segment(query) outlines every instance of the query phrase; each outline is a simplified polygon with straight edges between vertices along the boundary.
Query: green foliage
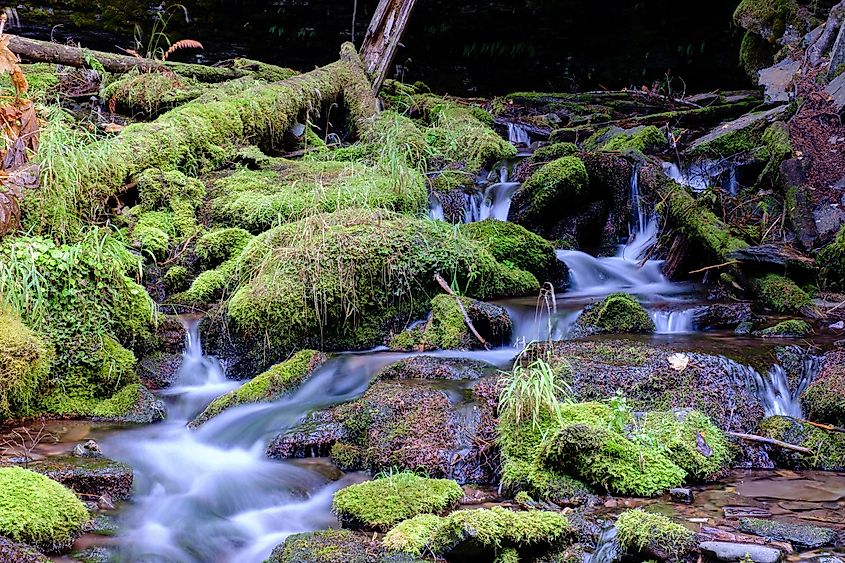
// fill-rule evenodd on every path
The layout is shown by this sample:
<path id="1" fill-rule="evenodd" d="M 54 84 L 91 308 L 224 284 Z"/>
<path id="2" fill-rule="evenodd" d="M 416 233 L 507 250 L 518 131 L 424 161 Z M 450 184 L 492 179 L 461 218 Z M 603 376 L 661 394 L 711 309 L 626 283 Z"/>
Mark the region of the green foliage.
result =
<path id="1" fill-rule="evenodd" d="M 409 472 L 402 472 L 389 476 L 344 488 L 335 493 L 333 500 L 333 510 L 342 521 L 352 526 L 365 528 L 369 530 L 386 531 L 401 521 L 421 514 L 440 513 L 454 506 L 463 495 L 463 490 L 456 482 L 446 479 L 430 479 L 421 477 Z"/>
<path id="2" fill-rule="evenodd" d="M 188 285 L 190 274 L 188 270 L 184 266 L 176 265 L 169 268 L 163 276 L 162 280 L 169 291 L 180 291 L 185 289 Z"/>
<path id="3" fill-rule="evenodd" d="M 327 359 L 324 354 L 311 350 L 304 350 L 296 353 L 289 359 L 271 368 L 240 387 L 217 398 L 208 405 L 205 410 L 190 423 L 190 427 L 197 427 L 226 410 L 239 405 L 273 401 L 292 391 L 304 382 L 307 377 Z"/>
<path id="4" fill-rule="evenodd" d="M 638 509 L 633 509 L 621 513 L 616 521 L 617 537 L 621 546 L 631 555 L 656 552 L 668 554 L 670 561 L 679 561 L 692 552 L 696 548 L 695 534 L 683 526 L 673 522 L 666 517 L 659 514 L 651 513 Z"/>
<path id="5" fill-rule="evenodd" d="M 845 469 L 845 434 L 821 429 L 805 422 L 787 417 L 773 416 L 765 419 L 760 423 L 759 434 L 765 436 L 810 449 L 812 453 L 808 455 L 793 455 L 788 452 L 774 452 L 779 462 L 784 465 L 791 465 L 796 468 L 838 471 Z"/>
<path id="6" fill-rule="evenodd" d="M 29 329 L 14 315 L 0 308 L 0 420 L 31 415 L 37 399 L 37 393 L 48 376 L 51 363 L 54 353 L 52 347 L 35 333 Z"/>
<path id="7" fill-rule="evenodd" d="M 488 220 L 461 225 L 462 233 L 486 247 L 497 260 L 514 264 L 517 268 L 530 272 L 542 282 L 554 279 L 559 267 L 554 245 L 541 237 L 514 223 L 502 221 Z"/>
<path id="8" fill-rule="evenodd" d="M 389 531 L 382 540 L 384 547 L 389 551 L 395 551 L 421 555 L 425 552 L 438 529 L 443 525 L 444 518 L 433 514 L 420 514 L 398 524 Z"/>
<path id="9" fill-rule="evenodd" d="M 472 175 L 464 171 L 450 169 L 446 169 L 439 173 L 433 180 L 433 189 L 441 193 L 445 193 L 455 189 L 466 188 L 471 188 L 475 185 Z"/>
<path id="10" fill-rule="evenodd" d="M 639 424 L 640 436 L 648 436 L 648 441 L 662 451 L 672 461 L 684 470 L 689 477 L 698 480 L 708 480 L 716 477 L 728 468 L 733 457 L 730 444 L 726 436 L 708 417 L 697 411 L 693 410 L 676 413 L 656 411 L 645 414 Z M 699 446 L 699 440 L 704 444 Z"/>
<path id="11" fill-rule="evenodd" d="M 37 102 L 46 102 L 55 98 L 59 81 L 56 65 L 47 63 L 36 63 L 34 64 L 24 64 L 20 65 L 21 69 L 26 76 L 29 87 L 26 96 Z M 0 77 L 0 95 L 12 98 L 16 96 L 16 91 L 9 74 L 5 71 Z"/>
<path id="12" fill-rule="evenodd" d="M 817 260 L 820 267 L 819 278 L 820 283 L 824 288 L 835 291 L 845 291 L 845 226 L 837 234 L 835 241 L 826 246 L 818 253 Z"/>
<path id="13" fill-rule="evenodd" d="M 532 428 L 539 430 L 545 416 L 549 415 L 559 419 L 559 399 L 570 395 L 568 388 L 561 380 L 558 373 L 543 358 L 538 358 L 525 365 L 519 359 L 511 372 L 504 374 L 504 383 L 499 399 L 499 407 L 501 419 L 516 426 L 530 420 Z"/>
<path id="14" fill-rule="evenodd" d="M 562 142 L 544 146 L 539 148 L 532 154 L 531 159 L 532 162 L 547 162 L 569 156 L 574 156 L 578 151 L 577 147 L 574 143 Z"/>
<path id="15" fill-rule="evenodd" d="M 654 332 L 655 328 L 654 322 L 645 310 L 633 296 L 625 293 L 616 293 L 610 295 L 599 303 L 586 308 L 577 321 L 579 326 L 588 331 L 607 333 Z"/>
<path id="16" fill-rule="evenodd" d="M 415 169 L 421 172 L 425 172 L 427 160 L 430 155 L 431 151 L 427 144 L 425 135 L 413 120 L 392 110 L 381 112 L 373 125 L 368 129 L 366 140 L 373 148 L 375 159 L 389 171 L 399 171 L 403 168 Z"/>
<path id="17" fill-rule="evenodd" d="M 602 150 L 609 151 L 625 151 L 634 150 L 643 153 L 651 153 L 667 147 L 668 144 L 665 136 L 656 126 L 645 126 L 621 132 L 614 136 L 603 145 Z"/>
<path id="18" fill-rule="evenodd" d="M 204 85 L 190 78 L 179 76 L 171 72 L 144 72 L 133 70 L 108 83 L 103 89 L 101 97 L 116 105 L 123 110 L 131 113 L 142 112 L 152 116 L 162 110 L 170 109 L 199 97 L 207 89 Z"/>
<path id="19" fill-rule="evenodd" d="M 522 189 L 530 201 L 531 213 L 536 216 L 541 216 L 549 210 L 561 204 L 572 205 L 579 203 L 585 197 L 588 186 L 588 173 L 583 163 L 579 158 L 572 156 L 566 156 L 548 163 L 532 174 L 524 184 Z"/>
<path id="20" fill-rule="evenodd" d="M 831 352 L 826 360 L 821 373 L 809 386 L 802 397 L 802 404 L 806 412 L 806 416 L 811 420 L 830 423 L 841 427 L 845 427 L 845 387 L 845 354 L 838 352 Z"/>
<path id="21" fill-rule="evenodd" d="M 778 313 L 792 313 L 799 312 L 802 308 L 810 306 L 812 302 L 811 297 L 793 281 L 785 277 L 775 274 L 769 274 L 755 281 L 755 289 L 760 300 L 765 306 Z"/>
<path id="22" fill-rule="evenodd" d="M 797 319 L 793 319 L 784 321 L 765 329 L 755 332 L 753 335 L 763 337 L 803 337 L 810 333 L 811 327 L 806 321 Z"/>
<path id="23" fill-rule="evenodd" d="M 409 331 L 404 331 L 391 341 L 390 345 L 392 349 L 413 350 L 420 349 L 427 350 L 431 349 L 454 350 L 462 348 L 465 341 L 469 338 L 470 334 L 462 313 L 453 296 L 442 294 L 434 297 L 431 301 L 432 308 L 430 320 L 422 327 Z M 471 301 L 465 298 L 461 298 L 465 309 L 470 308 Z"/>
<path id="24" fill-rule="evenodd" d="M 81 534 L 83 526 L 88 520 L 88 511 L 75 494 L 60 484 L 42 475 L 17 467 L 0 468 L 0 534 L 15 541 L 29 544 L 48 552 L 56 552 L 69 548 L 77 536 Z"/>

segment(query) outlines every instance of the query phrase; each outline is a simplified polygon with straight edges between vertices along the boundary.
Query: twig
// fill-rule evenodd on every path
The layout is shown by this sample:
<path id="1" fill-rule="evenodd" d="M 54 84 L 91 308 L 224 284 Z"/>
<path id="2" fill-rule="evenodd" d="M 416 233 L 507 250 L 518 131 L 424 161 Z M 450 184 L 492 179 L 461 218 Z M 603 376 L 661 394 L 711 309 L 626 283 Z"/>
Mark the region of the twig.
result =
<path id="1" fill-rule="evenodd" d="M 811 456 L 812 452 L 810 449 L 804 447 L 791 444 L 775 439 L 749 434 L 726 431 L 725 433 L 730 436 L 744 440 L 769 444 L 778 446 L 782 448 L 791 450 Z"/>
<path id="2" fill-rule="evenodd" d="M 817 428 L 832 432 L 845 433 L 845 428 L 842 428 L 830 425 L 818 423 L 806 420 L 800 419 L 795 419 L 800 422 L 808 424 Z"/>
<path id="3" fill-rule="evenodd" d="M 688 272 L 691 274 L 700 273 L 708 270 L 715 269 L 731 265 L 738 263 L 738 260 L 731 260 L 724 263 L 713 265 L 699 269 Z"/>
<path id="4" fill-rule="evenodd" d="M 466 324 L 473 334 L 485 348 L 489 350 L 490 347 L 486 340 L 478 333 L 467 313 L 460 299 L 451 289 L 448 284 L 439 273 L 435 273 L 434 278 L 441 287 L 450 295 L 454 298 L 458 307 L 462 314 Z"/>

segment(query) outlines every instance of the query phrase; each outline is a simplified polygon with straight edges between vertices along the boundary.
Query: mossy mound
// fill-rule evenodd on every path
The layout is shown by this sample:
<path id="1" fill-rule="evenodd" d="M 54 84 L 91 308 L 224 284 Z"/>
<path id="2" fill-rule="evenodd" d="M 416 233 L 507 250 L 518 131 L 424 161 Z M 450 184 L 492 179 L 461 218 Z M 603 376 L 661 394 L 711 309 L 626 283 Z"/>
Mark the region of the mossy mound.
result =
<path id="1" fill-rule="evenodd" d="M 48 375 L 53 357 L 53 349 L 41 337 L 26 327 L 17 316 L 0 309 L 0 420 L 9 418 L 26 416 L 32 413 L 37 399 L 37 392 Z"/>
<path id="2" fill-rule="evenodd" d="M 32 545 L 43 551 L 51 553 L 62 551 L 70 547 L 88 519 L 88 511 L 79 499 L 69 490 L 55 481 L 31 471 L 16 467 L 0 468 L 0 534 L 12 540 Z"/>
<path id="3" fill-rule="evenodd" d="M 580 329 L 587 333 L 604 333 L 611 334 L 634 333 L 650 333 L 656 330 L 655 324 L 649 315 L 634 297 L 625 293 L 616 293 L 610 295 L 600 302 L 589 306 L 585 309 L 578 319 L 577 324 Z"/>
<path id="4" fill-rule="evenodd" d="M 228 409 L 240 405 L 273 401 L 292 391 L 298 386 L 326 361 L 327 357 L 322 353 L 311 350 L 304 350 L 296 353 L 288 360 L 274 366 L 265 372 L 257 376 L 239 388 L 223 395 L 211 402 L 188 426 L 195 428 L 199 426 Z"/>
<path id="5" fill-rule="evenodd" d="M 296 534 L 289 536 L 284 543 L 276 547 L 265 563 L 416 563 L 422 560 L 410 557 L 397 559 L 387 555 L 379 543 L 364 535 L 347 530 L 330 529 L 321 531 Z"/>
<path id="6" fill-rule="evenodd" d="M 771 44 L 754 33 L 747 31 L 743 37 L 740 48 L 740 62 L 744 70 L 750 79 L 757 81 L 759 71 L 772 65 L 774 61 L 775 50 Z"/>
<path id="7" fill-rule="evenodd" d="M 794 282 L 788 278 L 775 274 L 769 274 L 754 281 L 754 285 L 757 295 L 763 305 L 778 313 L 795 313 L 812 304 L 812 298 Z"/>
<path id="8" fill-rule="evenodd" d="M 839 351 L 833 351 L 826 354 L 820 374 L 808 387 L 801 399 L 808 418 L 815 421 L 833 424 L 845 428 L 845 352 Z"/>
<path id="9" fill-rule="evenodd" d="M 278 224 L 293 221 L 316 212 L 330 212 L 351 208 L 377 208 L 415 215 L 422 215 L 427 207 L 427 193 L 423 177 L 416 171 L 404 168 L 395 175 L 375 167 L 351 162 L 288 161 L 274 158 L 272 167 L 259 170 L 242 168 L 213 182 L 211 187 L 212 213 L 215 223 L 222 226 L 240 227 L 256 234 L 263 232 Z"/>
<path id="10" fill-rule="evenodd" d="M 532 155 L 530 161 L 533 162 L 547 162 L 568 156 L 574 156 L 578 151 L 577 147 L 574 143 L 560 142 L 544 146 L 537 149 Z"/>
<path id="11" fill-rule="evenodd" d="M 599 131 L 591 138 L 585 141 L 585 146 L 598 146 L 601 150 L 622 152 L 631 151 L 648 154 L 660 151 L 668 146 L 666 136 L 656 126 L 642 126 L 631 129 L 608 128 Z"/>
<path id="12" fill-rule="evenodd" d="M 47 63 L 36 63 L 34 64 L 24 64 L 20 65 L 21 69 L 25 75 L 29 86 L 26 96 L 35 101 L 48 101 L 56 95 L 60 81 L 57 73 L 57 69 L 56 65 Z M 0 95 L 8 97 L 16 97 L 16 90 L 8 73 L 4 73 L 0 78 Z"/>
<path id="13" fill-rule="evenodd" d="M 845 434 L 824 430 L 807 423 L 791 418 L 779 416 L 773 416 L 762 421 L 759 430 L 760 435 L 810 449 L 812 453 L 808 455 L 804 455 L 781 448 L 772 448 L 768 453 L 780 466 L 807 469 L 838 471 L 845 469 Z"/>
<path id="14" fill-rule="evenodd" d="M 845 226 L 837 234 L 835 241 L 826 246 L 818 253 L 817 260 L 820 267 L 819 277 L 820 285 L 826 289 L 837 291 L 845 291 Z"/>
<path id="15" fill-rule="evenodd" d="M 498 296 L 530 294 L 538 289 L 538 282 L 530 273 L 503 265 L 475 243 L 456 233 L 451 225 L 406 217 L 387 212 L 349 211 L 317 216 L 277 227 L 252 241 L 241 256 L 235 270 L 246 273 L 228 304 L 228 318 L 237 335 L 257 345 L 250 352 L 259 358 L 269 351 L 269 360 L 295 348 L 361 349 L 380 344 L 391 329 L 397 332 L 407 319 L 422 317 L 428 297 L 441 292 L 433 276 L 439 272 L 462 288 L 467 295 L 482 299 Z"/>
<path id="16" fill-rule="evenodd" d="M 547 548 L 567 538 L 574 530 L 566 516 L 555 512 L 534 510 L 517 512 L 498 507 L 490 509 L 459 510 L 444 517 L 433 516 L 429 514 L 417 516 L 398 525 L 385 536 L 383 543 L 388 550 L 417 554 L 428 552 L 451 558 L 488 557 L 507 551 L 532 550 Z"/>
<path id="17" fill-rule="evenodd" d="M 208 87 L 190 78 L 180 76 L 172 72 L 148 72 L 132 71 L 121 76 L 107 84 L 101 93 L 101 97 L 121 110 L 134 114 L 141 112 L 150 115 L 154 115 L 190 101 L 202 95 Z"/>
<path id="18" fill-rule="evenodd" d="M 739 26 L 758 35 L 773 44 L 784 34 L 787 25 L 792 22 L 797 10 L 797 5 L 794 0 L 743 0 L 736 9 L 733 16 L 735 23 Z"/>
<path id="19" fill-rule="evenodd" d="M 555 160 L 544 165 L 530 176 L 521 189 L 523 195 L 529 203 L 526 213 L 531 217 L 538 218 L 550 213 L 554 216 L 558 215 L 558 205 L 564 205 L 569 206 L 578 204 L 584 200 L 588 186 L 588 177 L 586 169 L 582 161 L 574 156 L 567 156 Z"/>
<path id="20" fill-rule="evenodd" d="M 566 266 L 556 257 L 554 245 L 536 234 L 515 223 L 492 220 L 463 224 L 460 231 L 468 237 L 477 241 L 491 252 L 495 258 L 501 262 L 511 264 L 515 267 L 533 273 L 540 283 L 551 282 L 557 286 L 566 278 Z"/>
<path id="21" fill-rule="evenodd" d="M 668 561 L 680 561 L 693 552 L 697 545 L 695 535 L 692 531 L 662 515 L 637 509 L 626 511 L 619 515 L 615 525 L 620 546 L 630 555 L 635 556 L 655 557 L 659 560 Z"/>
<path id="22" fill-rule="evenodd" d="M 421 514 L 436 514 L 445 512 L 454 506 L 463 495 L 463 490 L 455 481 L 444 479 L 432 479 L 424 478 L 408 472 L 404 472 L 347 487 L 336 492 L 333 498 L 333 510 L 345 527 L 386 532 L 399 522 Z"/>
<path id="23" fill-rule="evenodd" d="M 247 245 L 254 238 L 248 231 L 238 228 L 224 228 L 212 230 L 202 235 L 197 241 L 195 249 L 199 263 L 205 268 L 215 268 L 238 256 Z"/>
<path id="24" fill-rule="evenodd" d="M 442 294 L 431 300 L 432 311 L 430 318 L 422 325 L 402 332 L 391 340 L 389 346 L 396 350 L 432 350 L 483 349 L 484 345 L 470 330 L 454 296 Z M 502 346 L 510 343 L 512 323 L 507 311 L 499 306 L 462 297 L 458 297 L 475 329 L 490 346 Z"/>
<path id="25" fill-rule="evenodd" d="M 780 322 L 775 325 L 752 333 L 756 336 L 767 338 L 795 338 L 807 336 L 811 331 L 811 327 L 807 322 L 802 320 L 793 319 Z"/>

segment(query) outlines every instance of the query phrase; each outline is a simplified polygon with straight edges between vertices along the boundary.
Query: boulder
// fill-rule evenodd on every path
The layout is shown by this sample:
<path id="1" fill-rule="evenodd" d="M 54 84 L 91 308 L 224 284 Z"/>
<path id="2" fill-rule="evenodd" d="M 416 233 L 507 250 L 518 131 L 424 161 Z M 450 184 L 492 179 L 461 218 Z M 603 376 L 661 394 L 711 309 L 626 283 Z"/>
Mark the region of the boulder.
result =
<path id="1" fill-rule="evenodd" d="M 388 555 L 378 542 L 372 539 L 370 534 L 360 534 L 347 530 L 331 530 L 294 534 L 288 537 L 285 542 L 275 548 L 267 560 L 267 563 L 299 563 L 303 562 L 318 563 L 423 563 L 420 559 L 413 557 L 395 557 Z"/>
<path id="2" fill-rule="evenodd" d="M 765 96 L 766 103 L 787 103 L 792 100 L 793 92 L 793 82 L 795 75 L 801 70 L 801 62 L 790 58 L 786 58 L 773 66 L 760 70 L 758 76 L 758 84 L 764 88 Z"/>
<path id="3" fill-rule="evenodd" d="M 704 329 L 733 328 L 742 323 L 749 322 L 756 317 L 752 312 L 751 302 L 738 302 L 736 303 L 720 303 L 704 306 L 697 308 L 692 312 L 695 326 Z"/>
<path id="4" fill-rule="evenodd" d="M 845 73 L 843 73 L 828 84 L 825 91 L 832 99 L 835 109 L 841 114 L 845 108 Z"/>
<path id="5" fill-rule="evenodd" d="M 380 380 L 434 379 L 441 380 L 476 380 L 488 375 L 496 374 L 496 367 L 485 362 L 463 358 L 446 358 L 434 356 L 421 355 L 401 360 L 386 367 L 376 374 L 375 379 Z"/>
<path id="6" fill-rule="evenodd" d="M 796 524 L 756 518 L 740 518 L 740 531 L 766 538 L 770 540 L 789 542 L 796 548 L 805 550 L 834 546 L 837 538 L 837 532 L 833 529 L 815 526 Z"/>
<path id="7" fill-rule="evenodd" d="M 577 327 L 582 334 L 591 334 L 650 333 L 656 331 L 654 322 L 645 310 L 633 296 L 625 293 L 616 293 L 610 295 L 600 302 L 589 306 L 582 312 L 577 321 Z"/>
<path id="8" fill-rule="evenodd" d="M 820 373 L 809 386 L 801 398 L 802 405 L 808 418 L 815 421 L 845 427 L 845 351 L 838 349 L 825 354 Z"/>
<path id="9" fill-rule="evenodd" d="M 15 542 L 4 537 L 0 536 L 0 561 L 12 563 L 49 563 L 52 561 L 32 547 L 24 544 Z"/>
<path id="10" fill-rule="evenodd" d="M 116 500 L 124 500 L 130 497 L 133 481 L 133 471 L 131 467 L 123 463 L 105 458 L 82 458 L 71 456 L 48 457 L 45 461 L 32 465 L 32 470 L 44 475 L 64 485 L 78 494 L 99 497 L 107 495 Z"/>
<path id="11" fill-rule="evenodd" d="M 733 563 L 743 561 L 750 561 L 754 563 L 778 563 L 782 557 L 782 552 L 778 549 L 752 544 L 744 544 L 729 542 L 707 541 L 700 544 L 699 549 L 704 556 L 712 558 L 718 561 L 729 563 Z"/>
<path id="12" fill-rule="evenodd" d="M 175 381 L 178 375 L 178 371 L 183 361 L 183 357 L 181 353 L 157 352 L 156 353 L 146 356 L 138 363 L 138 374 L 143 384 L 148 388 L 152 390 L 160 390 L 170 387 Z"/>

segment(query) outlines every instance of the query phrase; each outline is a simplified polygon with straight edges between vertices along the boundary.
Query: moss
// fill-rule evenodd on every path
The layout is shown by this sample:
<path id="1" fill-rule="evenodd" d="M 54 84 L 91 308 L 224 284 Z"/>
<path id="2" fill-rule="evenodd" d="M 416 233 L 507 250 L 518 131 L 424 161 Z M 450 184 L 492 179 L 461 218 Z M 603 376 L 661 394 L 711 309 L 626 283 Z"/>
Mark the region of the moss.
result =
<path id="1" fill-rule="evenodd" d="M 333 464 L 343 471 L 353 470 L 363 466 L 364 458 L 363 453 L 359 447 L 354 445 L 338 442 L 332 445 L 330 452 L 330 458 Z"/>
<path id="2" fill-rule="evenodd" d="M 818 253 L 817 260 L 820 267 L 819 278 L 820 283 L 824 288 L 835 291 L 845 291 L 845 227 L 842 227 L 833 242 L 826 246 Z"/>
<path id="3" fill-rule="evenodd" d="M 614 136 L 603 145 L 602 150 L 609 151 L 625 151 L 634 150 L 645 154 L 654 152 L 667 147 L 668 144 L 665 136 L 656 126 L 643 126 L 622 132 Z"/>
<path id="4" fill-rule="evenodd" d="M 625 293 L 616 293 L 610 295 L 599 303 L 588 307 L 584 310 L 578 319 L 578 325 L 589 332 L 611 333 L 616 334 L 620 333 L 641 332 L 647 333 L 656 331 L 654 322 L 645 310 L 633 296 Z"/>
<path id="5" fill-rule="evenodd" d="M 177 265 L 169 268 L 165 273 L 162 280 L 169 291 L 180 291 L 187 288 L 190 276 L 189 271 L 183 266 Z"/>
<path id="6" fill-rule="evenodd" d="M 304 382 L 314 371 L 326 361 L 326 356 L 313 350 L 304 350 L 296 353 L 288 360 L 276 365 L 254 378 L 237 389 L 219 397 L 210 403 L 206 409 L 190 423 L 190 427 L 197 427 L 226 410 L 240 405 L 274 401 L 289 393 Z"/>
<path id="7" fill-rule="evenodd" d="M 425 168 L 430 149 L 427 144 L 426 136 L 413 120 L 393 111 L 389 110 L 379 114 L 372 126 L 368 130 L 364 140 L 373 147 L 373 156 L 376 162 L 395 170 L 396 165 L 402 165 L 417 170 L 421 170 Z"/>
<path id="8" fill-rule="evenodd" d="M 49 372 L 54 353 L 51 346 L 40 336 L 25 326 L 17 316 L 0 308 L 0 420 L 11 418 L 19 418 L 32 415 L 38 393 Z"/>
<path id="9" fill-rule="evenodd" d="M 254 239 L 245 250 L 234 271 L 249 273 L 240 283 L 228 305 L 228 315 L 240 336 L 264 344 L 274 353 L 308 344 L 343 349 L 366 348 L 382 342 L 392 326 L 397 332 L 409 318 L 418 318 L 425 312 L 428 296 L 441 292 L 433 277 L 437 271 L 452 280 L 468 295 L 484 300 L 495 296 L 530 294 L 540 285 L 531 274 L 502 265 L 485 250 L 441 222 L 414 219 L 386 212 L 349 210 L 333 214 L 321 215 L 278 227 Z"/>
<path id="10" fill-rule="evenodd" d="M 588 177 L 586 169 L 583 163 L 579 158 L 572 156 L 557 159 L 545 165 L 531 175 L 524 184 L 522 189 L 530 201 L 531 214 L 539 216 L 564 203 L 568 205 L 575 205 L 584 199 L 588 185 Z"/>
<path id="11" fill-rule="evenodd" d="M 443 525 L 445 518 L 431 514 L 420 514 L 398 524 L 389 531 L 382 540 L 384 547 L 389 551 L 410 553 L 414 555 L 422 555 L 426 550 L 438 529 Z"/>
<path id="12" fill-rule="evenodd" d="M 282 81 L 297 75 L 299 73 L 295 70 L 270 64 L 255 60 L 244 58 L 236 58 L 232 63 L 233 68 L 247 71 L 257 78 L 269 82 L 277 82 Z"/>
<path id="13" fill-rule="evenodd" d="M 773 62 L 774 58 L 774 50 L 771 44 L 754 33 L 747 31 L 743 37 L 740 48 L 740 63 L 743 69 L 751 80 L 757 80 L 759 71 L 770 66 Z"/>
<path id="14" fill-rule="evenodd" d="M 77 536 L 81 534 L 83 526 L 88 521 L 88 513 L 84 505 L 72 492 L 53 480 L 33 472 L 17 467 L 0 468 L 0 534 L 12 540 L 29 544 L 48 552 L 56 552 L 69 548 Z"/>
<path id="15" fill-rule="evenodd" d="M 26 97 L 38 102 L 49 102 L 55 97 L 58 91 L 59 79 L 56 65 L 45 63 L 38 63 L 34 64 L 26 64 L 20 65 L 23 72 L 26 77 L 29 87 Z M 3 73 L 0 77 L 0 95 L 8 97 L 14 97 L 16 92 L 8 73 Z"/>
<path id="16" fill-rule="evenodd" d="M 380 546 L 367 537 L 347 530 L 330 529 L 320 531 L 295 534 L 289 536 L 284 542 L 273 550 L 266 563 L 388 563 L 389 561 L 380 556 Z"/>
<path id="17" fill-rule="evenodd" d="M 770 454 L 779 464 L 798 468 L 837 471 L 845 470 L 845 434 L 820 429 L 808 423 L 787 417 L 773 416 L 765 419 L 760 423 L 759 434 L 765 436 L 810 449 L 812 454 L 802 455 L 776 448 L 771 449 Z"/>
<path id="18" fill-rule="evenodd" d="M 555 247 L 548 241 L 521 226 L 514 223 L 490 220 L 461 225 L 462 233 L 481 244 L 491 252 L 495 258 L 501 262 L 512 264 L 516 267 L 534 274 L 540 282 L 555 281 L 560 276 L 560 264 L 555 253 Z"/>
<path id="19" fill-rule="evenodd" d="M 728 469 L 733 456 L 729 442 L 725 434 L 707 417 L 695 410 L 676 412 L 649 412 L 642 419 L 640 429 L 659 444 L 668 458 L 684 470 L 689 477 L 698 480 L 709 480 L 719 477 L 721 473 Z"/>
<path id="20" fill-rule="evenodd" d="M 773 44 L 784 34 L 786 27 L 794 18 L 797 8 L 796 0 L 742 0 L 734 12 L 733 18 L 737 25 L 762 37 Z"/>
<path id="21" fill-rule="evenodd" d="M 547 162 L 568 156 L 574 156 L 578 151 L 577 147 L 574 143 L 560 142 L 538 148 L 531 156 L 531 162 Z"/>
<path id="22" fill-rule="evenodd" d="M 249 232 L 239 228 L 224 228 L 210 231 L 198 239 L 195 249 L 198 259 L 203 267 L 214 268 L 233 258 L 237 258 L 253 237 Z"/>
<path id="23" fill-rule="evenodd" d="M 144 213 L 138 223 L 132 230 L 132 237 L 135 244 L 139 249 L 148 254 L 154 259 L 162 259 L 166 257 L 170 244 L 171 236 L 168 232 L 173 230 L 172 218 L 168 218 L 167 224 L 158 220 L 159 212 Z M 155 218 L 151 217 L 155 214 Z"/>
<path id="24" fill-rule="evenodd" d="M 769 274 L 754 281 L 754 285 L 757 295 L 763 305 L 778 313 L 792 313 L 799 312 L 802 308 L 810 306 L 812 302 L 811 297 L 793 281 L 785 277 L 775 274 Z"/>
<path id="25" fill-rule="evenodd" d="M 178 303 L 195 306 L 201 306 L 208 305 L 219 299 L 226 285 L 226 276 L 220 270 L 208 270 L 198 275 L 187 290 L 172 297 L 172 300 Z"/>
<path id="26" fill-rule="evenodd" d="M 802 320 L 793 319 L 784 321 L 765 329 L 754 332 L 754 336 L 765 337 L 803 337 L 809 334 L 811 330 L 810 326 L 806 321 Z"/>
<path id="27" fill-rule="evenodd" d="M 132 71 L 110 82 L 102 91 L 101 97 L 117 107 L 133 114 L 139 112 L 149 115 L 154 115 L 163 110 L 171 109 L 194 99 L 202 95 L 207 87 L 190 78 L 184 77 L 171 72 L 146 72 Z"/>
<path id="28" fill-rule="evenodd" d="M 460 170 L 446 169 L 436 176 L 433 181 L 433 188 L 437 191 L 443 193 L 448 192 L 452 190 L 464 188 L 471 188 L 475 185 L 472 175 L 466 172 Z"/>
<path id="29" fill-rule="evenodd" d="M 670 561 L 679 561 L 691 553 L 696 547 L 695 534 L 683 526 L 673 522 L 666 517 L 659 514 L 651 513 L 638 509 L 626 511 L 619 515 L 615 525 L 620 546 L 632 555 L 645 553 L 660 554 L 665 554 Z"/>
<path id="30" fill-rule="evenodd" d="M 772 540 L 791 543 L 795 547 L 801 549 L 811 549 L 835 545 L 837 540 L 837 532 L 830 528 L 790 523 L 758 518 L 740 518 L 740 531 Z"/>
<path id="31" fill-rule="evenodd" d="M 441 513 L 454 506 L 463 495 L 463 490 L 455 481 L 444 479 L 431 479 L 420 477 L 412 473 L 404 472 L 344 488 L 335 493 L 332 506 L 335 513 L 346 526 L 360 527 L 370 530 L 387 531 L 399 522 L 421 514 Z"/>
<path id="32" fill-rule="evenodd" d="M 164 208 L 175 199 L 181 199 L 189 203 L 193 206 L 200 206 L 206 194 L 205 186 L 199 180 L 189 177 L 183 173 L 176 170 L 166 170 L 150 168 L 136 175 L 135 180 L 138 187 L 139 197 L 139 202 L 144 210 L 151 211 Z"/>
<path id="33" fill-rule="evenodd" d="M 827 353 L 821 373 L 810 385 L 802 397 L 802 405 L 807 413 L 807 417 L 811 420 L 833 424 L 841 427 L 845 427 L 845 386 L 845 353 L 837 351 Z"/>

